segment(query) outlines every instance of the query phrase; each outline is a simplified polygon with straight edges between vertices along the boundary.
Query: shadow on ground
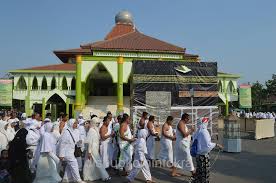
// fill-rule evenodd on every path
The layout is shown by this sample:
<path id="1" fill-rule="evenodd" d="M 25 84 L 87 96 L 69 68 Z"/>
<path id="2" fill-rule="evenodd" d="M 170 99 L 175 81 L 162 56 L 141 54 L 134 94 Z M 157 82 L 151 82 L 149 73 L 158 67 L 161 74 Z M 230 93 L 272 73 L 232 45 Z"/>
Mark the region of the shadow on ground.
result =
<path id="1" fill-rule="evenodd" d="M 211 183 L 216 183 L 276 183 L 276 138 L 272 138 L 260 140 L 253 140 L 252 133 L 242 134 L 242 153 L 232 153 L 222 152 L 218 154 L 218 151 L 213 151 L 211 154 L 211 165 L 213 165 L 211 169 Z M 188 183 L 189 177 L 184 176 L 180 177 L 174 178 L 170 176 L 171 170 L 166 168 L 157 167 L 155 168 L 151 168 L 151 172 L 154 180 L 158 183 Z M 111 183 L 123 183 L 126 179 L 123 177 L 116 176 L 112 176 Z M 134 183 L 141 183 L 146 182 L 141 172 Z M 222 134 L 220 133 L 218 142 L 222 142 Z M 100 180 L 95 183 L 101 182 Z M 213 161 L 217 158 L 217 161 Z"/>
<path id="2" fill-rule="evenodd" d="M 224 152 L 220 154 L 218 159 L 214 165 L 212 172 L 212 178 L 213 182 L 232 182 L 225 179 L 223 181 L 223 176 L 230 177 L 236 177 L 244 181 L 244 183 L 248 182 L 261 183 L 272 183 L 276 182 L 276 172 L 275 174 L 276 166 L 276 138 L 272 138 L 259 140 L 254 140 L 254 134 L 250 133 L 243 133 L 242 136 L 242 153 L 230 153 Z M 216 152 L 212 152 L 212 156 L 215 156 Z"/>

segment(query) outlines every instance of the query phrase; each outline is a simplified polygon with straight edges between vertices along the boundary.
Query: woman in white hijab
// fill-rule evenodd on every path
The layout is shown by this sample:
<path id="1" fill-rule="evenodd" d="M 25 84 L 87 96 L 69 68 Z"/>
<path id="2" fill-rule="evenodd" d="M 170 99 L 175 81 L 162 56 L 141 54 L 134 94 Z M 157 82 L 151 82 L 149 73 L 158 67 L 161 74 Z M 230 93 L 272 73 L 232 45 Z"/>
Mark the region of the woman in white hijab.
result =
<path id="1" fill-rule="evenodd" d="M 50 122 L 43 125 L 44 127 L 44 132 L 38 147 L 40 151 L 39 161 L 38 162 L 36 176 L 34 183 L 57 183 L 61 181 L 62 180 L 58 173 L 57 169 L 58 163 L 59 165 L 59 160 L 55 153 L 56 151 L 56 141 L 52 133 L 53 128 L 53 124 Z"/>
<path id="2" fill-rule="evenodd" d="M 67 128 L 62 134 L 60 138 L 59 147 L 59 156 L 61 160 L 65 162 L 65 171 L 63 179 L 63 182 L 70 182 L 85 183 L 81 180 L 79 172 L 78 163 L 74 155 L 76 142 L 77 143 L 79 140 L 79 135 L 74 132 L 77 128 L 78 126 L 78 122 L 74 119 L 70 119 L 68 123 Z"/>
<path id="3" fill-rule="evenodd" d="M 7 128 L 9 123 L 5 121 L 2 121 L 1 119 L 0 124 L 0 153 L 3 150 L 7 149 L 9 141 L 9 139 L 7 133 Z"/>
<path id="4" fill-rule="evenodd" d="M 54 122 L 53 125 L 53 132 L 52 133 L 56 140 L 56 141 L 60 141 L 59 140 L 61 136 L 61 135 L 59 131 L 59 122 Z"/>
<path id="5" fill-rule="evenodd" d="M 35 172 L 40 152 L 37 148 L 38 145 L 40 140 L 40 134 L 39 130 L 37 130 L 35 123 L 35 121 L 29 118 L 27 119 L 26 119 L 24 123 L 25 123 L 25 129 L 28 130 L 28 133 L 26 137 L 26 142 L 29 147 L 26 149 L 31 150 L 33 157 L 29 161 L 30 168 L 33 173 Z"/>
<path id="6" fill-rule="evenodd" d="M 93 181 L 101 179 L 104 181 L 106 181 L 110 180 L 110 178 L 104 166 L 103 165 L 102 160 L 99 153 L 99 145 L 100 139 L 99 130 L 96 125 L 98 122 L 98 118 L 94 117 L 90 122 L 90 128 L 87 134 L 87 135 L 85 142 L 86 146 L 87 144 L 87 149 L 83 171 L 83 177 L 85 181 Z"/>
<path id="7" fill-rule="evenodd" d="M 209 119 L 204 117 L 198 120 L 198 128 L 195 134 L 193 139 L 196 140 L 197 138 L 197 147 L 196 166 L 197 164 L 195 179 L 191 182 L 196 183 L 209 183 L 210 165 L 210 159 L 209 154 L 211 150 L 217 146 L 218 147 L 222 149 L 223 148 L 221 145 L 211 142 L 211 137 L 207 128 L 209 120 Z"/>
<path id="8" fill-rule="evenodd" d="M 50 123 L 51 123 L 51 120 L 49 118 L 45 118 L 39 130 L 41 135 L 43 135 L 45 132 L 45 124 Z"/>
<path id="9" fill-rule="evenodd" d="M 7 131 L 6 129 L 7 133 L 7 136 L 10 142 L 11 141 L 14 139 L 16 133 L 14 127 L 14 123 L 16 122 L 12 121 L 10 122 L 8 122 Z"/>

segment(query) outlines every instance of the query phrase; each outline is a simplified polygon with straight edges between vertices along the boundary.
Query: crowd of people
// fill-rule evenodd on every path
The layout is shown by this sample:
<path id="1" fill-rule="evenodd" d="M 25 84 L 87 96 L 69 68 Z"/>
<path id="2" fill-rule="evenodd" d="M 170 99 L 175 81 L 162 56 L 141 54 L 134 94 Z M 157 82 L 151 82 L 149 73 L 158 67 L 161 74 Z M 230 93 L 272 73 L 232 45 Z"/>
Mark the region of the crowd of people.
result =
<path id="1" fill-rule="evenodd" d="M 214 147 L 222 148 L 222 146 L 211 142 L 211 138 L 207 128 L 208 122 L 208 118 L 202 118 L 197 120 L 197 131 L 194 126 L 187 128 L 190 121 L 188 113 L 183 114 L 175 129 L 172 128 L 173 117 L 169 115 L 160 132 L 156 129 L 156 121 L 154 116 L 149 116 L 147 112 L 143 112 L 142 116 L 135 128 L 133 128 L 129 114 L 121 114 L 115 117 L 109 111 L 103 120 L 94 115 L 89 119 L 84 119 L 82 114 L 78 115 L 77 119 L 68 119 L 67 115 L 62 113 L 58 119 L 54 122 L 51 121 L 50 114 L 42 121 L 41 116 L 37 114 L 27 117 L 25 113 L 21 115 L 19 120 L 14 113 L 1 116 L 0 123 L 0 148 L 1 152 L 0 167 L 0 182 L 10 183 L 44 183 L 73 182 L 82 183 L 85 181 L 93 181 L 97 180 L 110 181 L 112 172 L 126 177 L 126 182 L 132 182 L 141 170 L 147 183 L 154 182 L 152 178 L 150 165 L 155 165 L 157 161 L 164 163 L 173 170 L 170 176 L 182 176 L 177 171 L 178 168 L 191 172 L 190 182 L 199 183 L 205 183 L 209 182 L 209 153 Z M 196 165 L 195 167 L 193 161 L 190 151 L 190 147 L 195 144 L 196 139 Z M 156 153 L 155 141 L 160 141 L 160 152 Z"/>
<path id="2" fill-rule="evenodd" d="M 249 118 L 262 119 L 276 119 L 276 115 L 275 112 L 254 112 L 256 111 L 252 112 L 247 112 L 241 111 L 243 112 L 238 112 L 236 113 L 237 117 L 241 117 L 249 119 Z"/>

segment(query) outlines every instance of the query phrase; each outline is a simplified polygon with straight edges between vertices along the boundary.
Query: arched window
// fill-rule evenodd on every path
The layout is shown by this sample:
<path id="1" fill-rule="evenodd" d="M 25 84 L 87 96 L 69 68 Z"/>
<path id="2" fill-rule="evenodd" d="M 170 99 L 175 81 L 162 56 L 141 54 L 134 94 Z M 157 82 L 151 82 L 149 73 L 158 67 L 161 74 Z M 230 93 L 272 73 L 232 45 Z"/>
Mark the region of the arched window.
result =
<path id="1" fill-rule="evenodd" d="M 54 76 L 52 79 L 51 86 L 51 90 L 55 89 L 56 87 L 56 80 Z"/>
<path id="2" fill-rule="evenodd" d="M 42 89 L 43 90 L 47 90 L 47 81 L 45 75 L 42 80 L 41 90 Z"/>
<path id="3" fill-rule="evenodd" d="M 21 76 L 18 81 L 17 85 L 17 89 L 23 90 L 27 90 L 27 85 L 24 77 L 22 76 Z"/>
<path id="4" fill-rule="evenodd" d="M 66 79 L 64 75 L 62 82 L 62 90 L 68 90 L 67 80 Z"/>
<path id="5" fill-rule="evenodd" d="M 33 79 L 32 86 L 32 90 L 38 90 L 38 81 L 36 77 L 36 75 Z"/>
<path id="6" fill-rule="evenodd" d="M 76 81 L 75 77 L 73 77 L 71 83 L 71 90 L 76 90 Z"/>
<path id="7" fill-rule="evenodd" d="M 235 88 L 233 83 L 231 80 L 228 85 L 227 92 L 230 93 L 234 93 L 235 92 Z"/>

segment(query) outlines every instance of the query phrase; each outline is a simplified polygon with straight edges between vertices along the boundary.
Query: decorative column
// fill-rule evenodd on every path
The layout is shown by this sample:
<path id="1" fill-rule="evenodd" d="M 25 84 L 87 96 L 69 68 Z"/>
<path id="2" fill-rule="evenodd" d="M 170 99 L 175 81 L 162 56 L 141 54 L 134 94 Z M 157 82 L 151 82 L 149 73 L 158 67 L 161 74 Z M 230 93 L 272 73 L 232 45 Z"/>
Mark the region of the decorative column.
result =
<path id="1" fill-rule="evenodd" d="M 75 115 L 76 117 L 74 110 L 75 112 L 75 104 L 72 104 L 72 117 L 75 118 Z"/>
<path id="2" fill-rule="evenodd" d="M 42 100 L 42 119 L 44 120 L 46 116 L 46 112 L 45 109 L 46 105 L 46 101 L 45 96 Z"/>
<path id="3" fill-rule="evenodd" d="M 76 58 L 76 94 L 75 111 L 76 113 L 80 113 L 82 108 L 82 92 L 81 87 L 82 89 L 81 80 L 81 71 L 82 61 L 82 57 L 81 55 L 77 55 Z"/>
<path id="4" fill-rule="evenodd" d="M 25 99 L 25 112 L 27 116 L 30 116 L 31 115 L 30 106 L 30 100 L 29 96 L 26 96 Z"/>
<path id="5" fill-rule="evenodd" d="M 66 114 L 69 115 L 69 109 L 70 99 L 68 98 L 66 98 Z"/>
<path id="6" fill-rule="evenodd" d="M 227 88 L 225 79 L 224 77 L 223 83 L 224 87 L 225 101 L 226 99 L 225 104 L 225 116 L 228 116 L 229 114 L 229 104 L 228 99 Z"/>
<path id="7" fill-rule="evenodd" d="M 60 74 L 58 74 L 58 84 L 57 85 L 59 86 L 55 87 L 59 90 L 62 90 L 61 82 L 60 81 Z"/>
<path id="8" fill-rule="evenodd" d="M 118 56 L 117 63 L 117 70 L 118 74 L 117 85 L 117 112 L 118 114 L 122 112 L 123 112 L 123 68 L 124 58 L 120 56 L 119 58 Z"/>
<path id="9" fill-rule="evenodd" d="M 29 116 L 33 113 L 32 112 L 30 106 L 30 97 L 31 83 L 31 79 L 30 74 L 28 74 L 27 89 L 27 95 L 25 99 L 25 111 L 28 117 Z"/>
<path id="10" fill-rule="evenodd" d="M 226 107 L 225 116 L 228 116 L 229 114 L 229 103 L 228 98 L 226 93 Z"/>
<path id="11" fill-rule="evenodd" d="M 82 99 L 81 98 L 82 104 L 82 106 L 85 106 L 86 102 L 86 88 L 85 83 L 82 83 L 82 87 L 81 91 L 82 91 L 81 97 Z"/>

